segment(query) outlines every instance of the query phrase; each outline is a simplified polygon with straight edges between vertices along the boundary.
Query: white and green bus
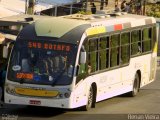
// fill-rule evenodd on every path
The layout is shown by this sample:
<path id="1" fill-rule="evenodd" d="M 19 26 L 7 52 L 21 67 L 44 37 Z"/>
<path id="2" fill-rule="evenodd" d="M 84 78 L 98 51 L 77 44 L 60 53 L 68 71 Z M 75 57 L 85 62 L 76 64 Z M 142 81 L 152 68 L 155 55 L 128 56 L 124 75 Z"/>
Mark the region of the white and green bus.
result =
<path id="1" fill-rule="evenodd" d="M 41 19 L 23 29 L 18 36 L 11 54 L 9 62 L 5 84 L 5 103 L 12 104 L 29 105 L 53 107 L 64 108 L 73 108 L 82 107 L 86 109 L 95 107 L 96 102 L 104 100 L 121 94 L 128 93 L 129 96 L 135 96 L 138 92 L 140 88 L 154 81 L 156 72 L 157 56 L 157 47 L 158 27 L 154 18 L 150 17 L 127 14 L 106 14 L 102 15 L 73 15 L 53 18 Z"/>

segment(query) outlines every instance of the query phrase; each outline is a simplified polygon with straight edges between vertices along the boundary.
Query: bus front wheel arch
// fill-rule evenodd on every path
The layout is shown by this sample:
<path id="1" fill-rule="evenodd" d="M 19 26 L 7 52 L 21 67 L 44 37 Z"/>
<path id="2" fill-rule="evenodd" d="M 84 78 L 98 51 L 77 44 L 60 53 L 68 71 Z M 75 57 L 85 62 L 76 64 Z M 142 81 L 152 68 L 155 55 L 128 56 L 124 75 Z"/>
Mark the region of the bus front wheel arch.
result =
<path id="1" fill-rule="evenodd" d="M 127 94 L 131 97 L 132 97 L 136 96 L 139 91 L 140 87 L 140 80 L 141 82 L 140 77 L 141 77 L 139 72 L 137 72 L 135 76 L 135 79 L 134 79 L 132 91 Z"/>
<path id="2" fill-rule="evenodd" d="M 89 109 L 94 108 L 95 108 L 96 101 L 97 91 L 97 87 L 96 83 L 92 83 L 92 84 L 89 89 L 88 99 L 86 105 L 82 107 L 82 110 L 88 111 Z"/>
<path id="3" fill-rule="evenodd" d="M 139 69 L 136 74 L 138 74 L 139 78 L 139 87 L 138 92 L 139 92 L 141 85 L 141 71 Z"/>

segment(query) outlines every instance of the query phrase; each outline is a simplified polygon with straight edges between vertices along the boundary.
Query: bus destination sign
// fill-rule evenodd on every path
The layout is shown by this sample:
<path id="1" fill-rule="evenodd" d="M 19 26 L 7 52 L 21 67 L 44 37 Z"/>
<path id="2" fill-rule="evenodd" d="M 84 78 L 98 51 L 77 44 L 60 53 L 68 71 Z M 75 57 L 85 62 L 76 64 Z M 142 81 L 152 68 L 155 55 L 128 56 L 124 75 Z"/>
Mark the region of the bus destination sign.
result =
<path id="1" fill-rule="evenodd" d="M 71 51 L 71 46 L 70 45 L 62 44 L 57 44 L 47 43 L 33 42 L 28 42 L 28 48 L 33 48 L 40 49 L 51 50 L 64 51 L 68 52 Z"/>

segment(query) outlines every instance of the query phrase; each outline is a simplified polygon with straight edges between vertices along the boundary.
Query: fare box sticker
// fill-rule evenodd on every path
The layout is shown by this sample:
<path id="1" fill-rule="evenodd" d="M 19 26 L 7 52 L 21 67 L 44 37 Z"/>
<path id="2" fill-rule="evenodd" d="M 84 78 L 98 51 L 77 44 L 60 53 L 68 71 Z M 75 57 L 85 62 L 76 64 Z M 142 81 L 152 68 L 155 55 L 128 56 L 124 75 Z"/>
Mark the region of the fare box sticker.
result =
<path id="1" fill-rule="evenodd" d="M 31 48 L 43 49 L 47 50 L 51 50 L 64 51 L 68 52 L 71 51 L 71 46 L 70 45 L 62 44 L 55 44 L 47 43 L 33 42 L 28 42 L 28 47 Z"/>
<path id="2" fill-rule="evenodd" d="M 32 80 L 33 78 L 33 74 L 29 73 L 17 73 L 16 76 L 17 79 L 27 79 Z"/>

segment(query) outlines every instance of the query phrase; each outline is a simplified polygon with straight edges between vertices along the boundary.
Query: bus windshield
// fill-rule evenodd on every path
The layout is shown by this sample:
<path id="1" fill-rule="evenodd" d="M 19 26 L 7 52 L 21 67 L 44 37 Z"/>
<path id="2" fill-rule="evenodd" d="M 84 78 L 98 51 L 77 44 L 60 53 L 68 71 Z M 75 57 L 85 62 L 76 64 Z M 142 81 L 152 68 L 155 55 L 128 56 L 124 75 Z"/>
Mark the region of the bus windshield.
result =
<path id="1" fill-rule="evenodd" d="M 45 41 L 38 42 L 28 41 L 20 40 L 22 41 L 17 41 L 15 45 L 12 53 L 8 70 L 8 78 L 9 80 L 18 82 L 23 83 L 37 84 L 54 85 L 67 85 L 71 84 L 73 76 L 74 67 L 76 56 L 77 46 L 72 44 L 65 43 L 49 42 L 47 40 L 47 44 Z"/>

